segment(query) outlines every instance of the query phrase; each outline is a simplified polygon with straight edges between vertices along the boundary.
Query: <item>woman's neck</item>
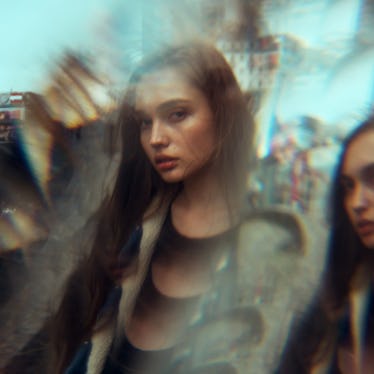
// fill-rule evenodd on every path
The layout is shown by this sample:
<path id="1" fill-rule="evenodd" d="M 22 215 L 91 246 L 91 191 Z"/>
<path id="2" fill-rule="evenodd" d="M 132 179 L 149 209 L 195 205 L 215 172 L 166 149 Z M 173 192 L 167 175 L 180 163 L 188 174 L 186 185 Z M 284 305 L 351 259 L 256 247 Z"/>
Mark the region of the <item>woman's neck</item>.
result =
<path id="1" fill-rule="evenodd" d="M 231 207 L 221 181 L 217 173 L 208 172 L 206 173 L 192 177 L 185 181 L 182 189 L 172 204 L 172 221 L 176 229 L 182 234 L 188 237 L 208 237 L 225 231 L 231 227 L 238 220 L 233 207 Z"/>

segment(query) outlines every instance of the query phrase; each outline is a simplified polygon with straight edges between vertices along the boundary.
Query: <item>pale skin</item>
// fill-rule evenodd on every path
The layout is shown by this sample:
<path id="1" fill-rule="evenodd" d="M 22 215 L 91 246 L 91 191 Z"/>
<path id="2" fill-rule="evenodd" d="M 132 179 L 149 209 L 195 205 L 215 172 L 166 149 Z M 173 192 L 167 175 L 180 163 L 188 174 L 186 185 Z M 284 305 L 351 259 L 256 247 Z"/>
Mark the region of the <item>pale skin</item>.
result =
<path id="1" fill-rule="evenodd" d="M 171 218 L 174 228 L 186 237 L 197 238 L 206 238 L 228 230 L 232 225 L 227 202 L 218 175 L 214 155 L 216 149 L 217 139 L 213 113 L 203 93 L 187 81 L 177 70 L 169 68 L 146 75 L 136 87 L 136 109 L 142 121 L 140 142 L 151 163 L 164 181 L 171 183 L 182 182 L 183 188 L 171 205 Z M 201 261 L 201 256 L 196 256 L 178 251 L 178 255 L 171 258 L 163 256 L 157 257 L 151 266 L 153 283 L 160 293 L 169 297 L 182 299 L 188 297 L 201 295 L 211 287 L 212 283 L 208 261 Z M 125 333 L 134 346 L 144 350 L 154 350 L 166 348 L 175 345 L 188 323 L 189 314 L 185 311 L 177 308 L 155 305 L 150 308 L 137 308 Z"/>

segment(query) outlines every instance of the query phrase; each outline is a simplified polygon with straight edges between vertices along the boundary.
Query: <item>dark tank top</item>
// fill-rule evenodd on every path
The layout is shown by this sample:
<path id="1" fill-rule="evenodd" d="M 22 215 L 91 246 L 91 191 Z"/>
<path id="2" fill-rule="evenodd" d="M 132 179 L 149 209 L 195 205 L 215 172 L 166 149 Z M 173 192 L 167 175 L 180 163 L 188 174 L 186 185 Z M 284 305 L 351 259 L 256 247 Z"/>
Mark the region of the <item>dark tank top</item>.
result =
<path id="1" fill-rule="evenodd" d="M 214 262 L 209 261 L 216 257 L 221 252 L 229 248 L 233 248 L 233 244 L 236 236 L 236 228 L 231 229 L 220 234 L 206 238 L 189 238 L 182 235 L 172 225 L 170 209 L 157 242 L 146 277 L 138 297 L 135 308 L 134 313 L 136 313 L 137 308 L 145 308 L 155 306 L 163 308 L 170 308 L 183 311 L 185 315 L 192 315 L 193 311 L 197 304 L 201 295 L 186 297 L 168 297 L 161 293 L 156 287 L 152 278 L 152 264 L 157 257 L 161 256 L 165 259 L 187 253 L 196 256 L 209 265 Z M 111 351 L 104 367 L 103 374 L 151 374 L 160 374 L 173 373 L 173 368 L 169 367 L 174 351 L 174 347 L 158 350 L 143 350 L 133 346 L 126 336 L 117 349 Z M 206 271 L 211 271 L 208 267 Z"/>

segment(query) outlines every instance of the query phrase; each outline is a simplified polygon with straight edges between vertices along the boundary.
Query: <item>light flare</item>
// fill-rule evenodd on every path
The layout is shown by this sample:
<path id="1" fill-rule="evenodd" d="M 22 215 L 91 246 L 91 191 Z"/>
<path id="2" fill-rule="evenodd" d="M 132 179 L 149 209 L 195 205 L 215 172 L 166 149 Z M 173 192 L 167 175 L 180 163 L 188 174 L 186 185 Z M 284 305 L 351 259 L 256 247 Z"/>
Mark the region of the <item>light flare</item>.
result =
<path id="1" fill-rule="evenodd" d="M 53 138 L 51 132 L 40 126 L 39 122 L 35 123 L 32 119 L 29 119 L 20 130 L 20 144 L 34 179 L 37 185 L 48 203 L 49 201 L 49 193 L 48 184 L 51 178 L 51 155 L 53 144 Z"/>
<path id="2" fill-rule="evenodd" d="M 36 222 L 29 213 L 20 209 L 13 209 L 9 210 L 3 210 L 0 216 L 0 252 L 21 249 L 19 248 L 25 249 L 32 243 L 46 238 L 48 231 L 44 226 Z"/>

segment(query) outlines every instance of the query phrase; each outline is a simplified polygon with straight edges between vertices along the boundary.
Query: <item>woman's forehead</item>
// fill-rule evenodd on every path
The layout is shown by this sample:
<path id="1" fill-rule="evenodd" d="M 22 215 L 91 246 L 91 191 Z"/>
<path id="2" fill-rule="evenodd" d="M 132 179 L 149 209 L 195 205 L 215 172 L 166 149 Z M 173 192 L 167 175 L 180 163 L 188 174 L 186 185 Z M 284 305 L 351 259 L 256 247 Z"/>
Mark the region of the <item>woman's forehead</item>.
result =
<path id="1" fill-rule="evenodd" d="M 181 101 L 193 101 L 204 96 L 202 92 L 192 85 L 184 76 L 174 69 L 169 68 L 167 69 L 163 69 L 143 75 L 136 86 L 135 93 L 135 108 L 138 110 L 142 110 L 159 105 L 164 102 L 180 100 Z"/>
<path id="2" fill-rule="evenodd" d="M 360 170 L 370 164 L 374 163 L 374 130 L 369 130 L 371 131 L 366 131 L 354 138 L 349 145 L 345 153 L 342 171 L 344 175 L 345 174 L 352 174 L 360 172 Z"/>

